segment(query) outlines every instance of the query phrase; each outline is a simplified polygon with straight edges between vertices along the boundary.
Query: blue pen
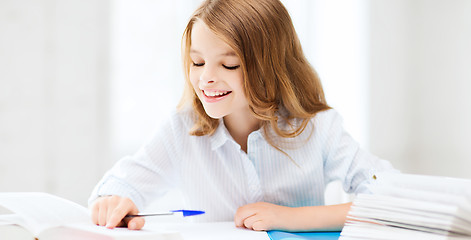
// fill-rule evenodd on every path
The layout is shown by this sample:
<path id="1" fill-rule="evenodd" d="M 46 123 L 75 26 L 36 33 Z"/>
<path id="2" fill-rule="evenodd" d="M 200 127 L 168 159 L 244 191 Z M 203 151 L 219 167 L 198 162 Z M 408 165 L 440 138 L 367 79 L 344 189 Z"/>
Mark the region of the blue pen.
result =
<path id="1" fill-rule="evenodd" d="M 141 213 L 133 215 L 126 215 L 125 218 L 140 217 L 157 216 L 172 215 L 177 212 L 181 212 L 183 213 L 183 217 L 198 215 L 206 213 L 204 211 L 194 210 L 172 210 L 168 212 L 154 213 Z"/>

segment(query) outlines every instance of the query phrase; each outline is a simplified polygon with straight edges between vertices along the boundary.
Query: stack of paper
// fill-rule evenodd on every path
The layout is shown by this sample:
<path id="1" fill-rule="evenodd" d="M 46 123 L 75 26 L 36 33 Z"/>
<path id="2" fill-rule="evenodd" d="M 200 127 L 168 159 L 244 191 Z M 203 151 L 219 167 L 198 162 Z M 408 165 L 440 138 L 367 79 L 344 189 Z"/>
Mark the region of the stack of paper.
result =
<path id="1" fill-rule="evenodd" d="M 430 240 L 437 239 L 471 239 L 471 180 L 430 176 L 391 173 L 375 176 L 376 180 L 371 189 L 374 194 L 359 194 L 356 198 L 348 215 L 346 224 L 342 231 L 340 240 L 358 239 L 386 239 L 390 240 L 397 239 L 425 239 Z"/>

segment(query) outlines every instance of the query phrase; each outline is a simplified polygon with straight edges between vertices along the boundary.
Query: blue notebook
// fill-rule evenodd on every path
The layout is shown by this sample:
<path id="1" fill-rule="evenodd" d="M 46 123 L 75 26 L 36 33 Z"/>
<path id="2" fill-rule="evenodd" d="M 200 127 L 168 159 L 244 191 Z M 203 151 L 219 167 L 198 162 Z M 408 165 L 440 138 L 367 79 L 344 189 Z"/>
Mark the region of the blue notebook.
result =
<path id="1" fill-rule="evenodd" d="M 268 231 L 268 234 L 271 240 L 325 240 L 338 240 L 340 236 L 340 232 L 298 232 L 294 233 L 294 232 L 272 231 Z"/>

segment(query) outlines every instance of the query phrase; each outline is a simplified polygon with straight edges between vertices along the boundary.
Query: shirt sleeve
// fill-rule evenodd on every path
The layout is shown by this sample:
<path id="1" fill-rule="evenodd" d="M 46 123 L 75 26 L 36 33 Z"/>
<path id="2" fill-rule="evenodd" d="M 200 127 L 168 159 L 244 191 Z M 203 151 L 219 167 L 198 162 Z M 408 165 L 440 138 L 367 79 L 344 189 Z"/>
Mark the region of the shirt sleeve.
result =
<path id="1" fill-rule="evenodd" d="M 157 198 L 165 194 L 171 188 L 177 186 L 178 178 L 176 173 L 178 153 L 175 149 L 176 136 L 174 129 L 179 127 L 175 123 L 175 117 L 172 118 L 155 133 L 153 138 L 138 150 L 134 155 L 125 157 L 121 159 L 108 171 L 94 189 L 88 201 L 89 205 L 99 196 L 114 195 L 130 198 L 141 211 L 147 205 L 149 200 Z"/>
<path id="2" fill-rule="evenodd" d="M 322 126 L 323 135 L 325 136 L 323 159 L 324 157 L 324 172 L 326 184 L 332 181 L 341 180 L 345 192 L 350 193 L 370 193 L 368 187 L 373 179 L 374 175 L 380 172 L 389 171 L 396 171 L 388 161 L 381 159 L 374 155 L 362 149 L 359 145 L 343 128 L 343 121 L 339 114 L 334 110 L 330 110 L 323 114 L 319 122 Z"/>

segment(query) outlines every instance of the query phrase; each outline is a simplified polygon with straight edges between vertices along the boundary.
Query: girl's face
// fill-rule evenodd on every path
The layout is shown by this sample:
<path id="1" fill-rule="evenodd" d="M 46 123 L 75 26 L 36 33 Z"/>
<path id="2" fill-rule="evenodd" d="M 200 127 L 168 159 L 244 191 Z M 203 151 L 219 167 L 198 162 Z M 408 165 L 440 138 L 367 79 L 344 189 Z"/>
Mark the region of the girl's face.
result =
<path id="1" fill-rule="evenodd" d="M 240 66 L 241 62 L 232 48 L 219 38 L 208 28 L 204 22 L 197 20 L 194 24 L 192 29 L 191 40 L 190 56 L 192 63 L 190 68 L 189 77 L 195 91 L 197 95 L 202 103 L 206 113 L 213 118 L 219 118 L 224 117 L 236 112 L 247 111 L 249 110 L 243 86 L 243 74 Z"/>

